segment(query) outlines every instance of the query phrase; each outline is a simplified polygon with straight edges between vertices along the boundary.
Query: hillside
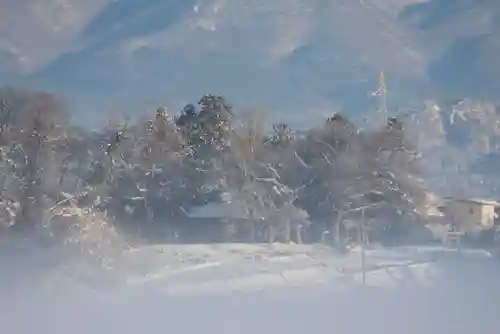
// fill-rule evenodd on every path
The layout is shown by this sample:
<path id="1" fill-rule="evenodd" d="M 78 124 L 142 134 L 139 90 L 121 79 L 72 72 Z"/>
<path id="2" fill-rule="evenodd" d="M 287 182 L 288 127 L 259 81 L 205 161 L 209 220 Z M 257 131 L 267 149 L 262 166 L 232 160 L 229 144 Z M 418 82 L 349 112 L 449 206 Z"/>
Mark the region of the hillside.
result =
<path id="1" fill-rule="evenodd" d="M 292 125 L 310 125 L 335 110 L 350 114 L 352 119 L 375 105 L 370 93 L 377 87 L 377 72 L 385 70 L 390 96 L 390 107 L 417 106 L 423 98 L 483 98 L 496 102 L 499 85 L 498 61 L 499 5 L 496 1 L 442 0 L 421 1 L 417 0 L 334 0 L 252 1 L 214 0 L 108 1 L 52 0 L 46 1 L 0 2 L 0 14 L 5 16 L 0 34 L 0 83 L 24 86 L 63 94 L 73 103 L 77 121 L 93 124 L 101 120 L 100 113 L 103 109 L 119 109 L 130 112 L 168 101 L 170 107 L 177 110 L 200 95 L 210 92 L 228 95 L 236 106 L 264 109 L 278 120 L 284 112 Z"/>
<path id="2" fill-rule="evenodd" d="M 428 54 L 428 72 L 431 80 L 439 86 L 441 90 L 449 95 L 486 98 L 497 100 L 496 93 L 499 87 L 498 75 L 499 61 L 500 5 L 497 1 L 487 0 L 474 1 L 466 0 L 451 1 L 447 0 L 433 0 L 427 2 L 406 7 L 401 14 L 401 20 L 407 27 L 415 32 Z"/>
<path id="3" fill-rule="evenodd" d="M 11 12 L 13 19 L 7 29 L 0 31 L 3 66 L 5 72 L 26 74 L 17 78 L 0 76 L 0 81 L 17 83 L 56 91 L 78 101 L 82 110 L 116 104 L 145 103 L 168 100 L 175 108 L 206 92 L 225 93 L 238 104 L 251 105 L 260 104 L 279 111 L 290 110 L 298 120 L 303 118 L 297 112 L 305 107 L 315 110 L 310 117 L 322 115 L 337 106 L 357 110 L 372 104 L 369 94 L 376 86 L 376 74 L 381 69 L 385 70 L 391 86 L 399 88 L 392 92 L 393 101 L 402 101 L 425 80 L 426 58 L 413 39 L 413 31 L 400 24 L 398 14 L 411 0 L 315 1 L 230 1 L 212 0 L 203 2 L 166 0 L 137 2 L 128 0 L 113 1 L 95 0 L 90 2 L 54 0 L 43 5 L 33 1 L 3 4 L 2 12 Z"/>

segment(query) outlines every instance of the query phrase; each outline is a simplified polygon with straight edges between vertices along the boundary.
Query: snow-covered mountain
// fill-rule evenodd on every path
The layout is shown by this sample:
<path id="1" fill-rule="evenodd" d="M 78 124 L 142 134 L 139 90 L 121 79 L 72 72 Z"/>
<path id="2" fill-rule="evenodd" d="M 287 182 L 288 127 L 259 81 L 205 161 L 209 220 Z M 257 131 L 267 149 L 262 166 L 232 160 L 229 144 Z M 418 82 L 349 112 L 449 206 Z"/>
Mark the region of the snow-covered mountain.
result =
<path id="1" fill-rule="evenodd" d="M 456 41 L 468 35 L 481 37 L 490 25 L 482 23 L 480 28 L 454 33 L 452 28 L 462 23 L 461 17 L 475 17 L 483 10 L 483 15 L 495 16 L 484 10 L 495 6 L 492 1 L 453 1 L 464 5 L 450 6 L 443 0 L 420 1 L 416 0 L 184 0 L 36 0 L 1 0 L 0 5 L 0 78 L 0 83 L 12 83 L 29 85 L 59 92 L 76 99 L 86 108 L 117 104 L 131 104 L 168 102 L 174 109 L 208 92 L 223 93 L 235 104 L 262 105 L 288 114 L 290 120 L 304 120 L 304 109 L 309 108 L 308 118 L 331 113 L 332 108 L 360 109 L 372 103 L 369 96 L 377 85 L 377 72 L 384 69 L 394 103 L 408 102 L 407 97 L 435 94 L 428 75 L 438 83 L 447 86 L 440 60 L 445 58 Z M 448 11 L 458 18 L 448 18 Z"/>
<path id="2" fill-rule="evenodd" d="M 423 3 L 411 5 L 404 9 L 401 14 L 402 21 L 409 28 L 415 31 L 421 41 L 426 44 L 428 52 L 428 73 L 432 81 L 449 93 L 470 97 L 478 97 L 499 100 L 496 96 L 500 86 L 499 76 L 500 72 L 500 2 L 493 0 L 434 0 Z"/>

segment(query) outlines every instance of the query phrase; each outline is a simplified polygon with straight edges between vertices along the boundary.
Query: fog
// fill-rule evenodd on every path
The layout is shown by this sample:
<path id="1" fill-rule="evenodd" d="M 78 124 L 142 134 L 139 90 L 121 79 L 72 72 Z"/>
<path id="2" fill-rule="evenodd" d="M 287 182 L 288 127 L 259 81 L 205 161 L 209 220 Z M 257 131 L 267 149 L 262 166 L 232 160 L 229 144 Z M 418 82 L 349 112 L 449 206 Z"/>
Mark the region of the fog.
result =
<path id="1" fill-rule="evenodd" d="M 11 334 L 24 333 L 52 334 L 57 333 L 231 333 L 346 333 L 350 334 L 367 333 L 379 334 L 406 333 L 496 333 L 500 324 L 498 313 L 500 304 L 499 273 L 498 264 L 493 260 L 470 261 L 466 260 L 455 260 L 440 264 L 439 277 L 431 287 L 394 287 L 388 288 L 356 287 L 340 290 L 337 282 L 304 286 L 264 288 L 257 292 L 199 293 L 188 296 L 170 296 L 161 291 L 161 281 L 154 284 L 147 283 L 131 287 L 112 287 L 100 288 L 93 293 L 84 292 L 76 283 L 64 288 L 47 290 L 33 277 L 30 284 L 2 283 L 2 297 L 0 309 L 2 332 Z M 22 272 L 24 266 L 17 261 L 18 275 L 34 275 Z"/>

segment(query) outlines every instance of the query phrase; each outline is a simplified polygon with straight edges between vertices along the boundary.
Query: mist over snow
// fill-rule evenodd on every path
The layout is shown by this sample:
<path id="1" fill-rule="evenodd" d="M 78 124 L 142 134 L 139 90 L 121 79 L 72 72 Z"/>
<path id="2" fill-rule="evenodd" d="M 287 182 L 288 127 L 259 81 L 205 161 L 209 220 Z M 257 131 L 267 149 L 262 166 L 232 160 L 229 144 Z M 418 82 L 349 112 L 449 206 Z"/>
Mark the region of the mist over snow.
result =
<path id="1" fill-rule="evenodd" d="M 86 271 L 77 274 L 77 268 L 83 259 L 68 255 L 57 267 L 33 269 L 26 259 L 19 258 L 1 262 L 3 268 L 16 263 L 18 273 L 32 276 L 9 286 L 5 282 L 5 271 L 1 286 L 0 317 L 3 331 L 14 334 L 21 333 L 135 333 L 140 332 L 153 333 L 169 331 L 185 333 L 213 332 L 218 333 L 349 333 L 451 333 L 455 334 L 481 332 L 486 333 L 495 332 L 499 325 L 498 313 L 500 292 L 496 283 L 499 277 L 498 264 L 481 255 L 466 254 L 458 261 L 454 250 L 446 257 L 444 248 L 403 248 L 391 251 L 368 251 L 368 259 L 383 266 L 384 277 L 367 274 L 367 287 L 362 287 L 359 280 L 327 274 L 311 276 L 311 269 L 325 268 L 316 265 L 323 260 L 331 270 L 336 266 L 359 266 L 359 256 L 353 257 L 349 261 L 335 256 L 320 246 L 280 245 L 206 245 L 160 246 L 135 250 L 136 259 L 127 258 L 127 272 L 121 272 L 114 284 L 102 284 L 106 280 L 102 270 L 97 266 L 86 266 Z M 172 268 L 141 276 L 145 280 L 126 283 L 144 262 L 162 264 L 168 257 L 168 265 L 174 265 L 173 254 L 182 259 L 184 271 L 177 270 L 177 280 Z M 406 262 L 424 261 L 431 252 L 442 260 L 425 269 L 426 274 L 419 273 L 416 266 L 407 273 L 398 272 L 402 267 L 387 268 Z M 191 282 L 191 293 L 175 293 L 167 288 Z M 211 289 L 197 290 L 199 286 L 211 281 L 219 283 L 218 287 L 213 283 Z M 94 277 L 95 284 L 84 283 L 83 274 Z M 204 258 L 207 265 L 194 264 Z M 243 259 L 254 254 L 254 259 Z M 248 285 L 253 278 L 255 285 Z M 207 264 L 219 262 L 219 266 Z M 301 267 L 303 271 L 302 276 L 298 274 Z"/>

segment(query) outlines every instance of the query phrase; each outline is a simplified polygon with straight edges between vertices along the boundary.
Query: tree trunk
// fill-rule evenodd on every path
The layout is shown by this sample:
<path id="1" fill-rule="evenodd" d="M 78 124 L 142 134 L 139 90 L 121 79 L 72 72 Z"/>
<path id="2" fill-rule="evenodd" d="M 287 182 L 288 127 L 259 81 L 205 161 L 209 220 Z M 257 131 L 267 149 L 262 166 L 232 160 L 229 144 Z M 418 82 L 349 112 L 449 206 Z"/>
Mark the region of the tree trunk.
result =
<path id="1" fill-rule="evenodd" d="M 256 226 L 257 222 L 256 221 L 252 219 L 250 225 L 250 241 L 251 243 L 255 243 L 256 239 Z"/>
<path id="2" fill-rule="evenodd" d="M 41 145 L 38 141 L 33 144 L 30 139 L 25 146 L 27 164 L 25 177 L 26 187 L 23 192 L 20 202 L 21 208 L 19 219 L 16 219 L 16 224 L 19 227 L 26 227 L 30 226 L 33 227 L 41 213 L 42 212 L 38 212 L 40 207 L 42 198 L 40 192 L 40 177 L 38 171 L 38 157 Z M 36 141 L 39 138 L 35 138 Z"/>
<path id="3" fill-rule="evenodd" d="M 268 227 L 268 243 L 270 244 L 274 243 L 275 239 L 275 227 L 271 224 L 269 224 Z"/>
<path id="4" fill-rule="evenodd" d="M 336 222 L 335 231 L 334 241 L 335 245 L 339 246 L 341 243 L 341 238 L 340 233 L 341 229 L 342 215 L 341 213 L 338 213 Z"/>
<path id="5" fill-rule="evenodd" d="M 302 231 L 300 224 L 296 224 L 294 229 L 296 234 L 296 242 L 299 244 L 303 244 Z"/>
<path id="6" fill-rule="evenodd" d="M 290 219 L 285 222 L 284 242 L 286 243 L 290 243 L 291 241 L 291 230 L 292 228 Z"/>

